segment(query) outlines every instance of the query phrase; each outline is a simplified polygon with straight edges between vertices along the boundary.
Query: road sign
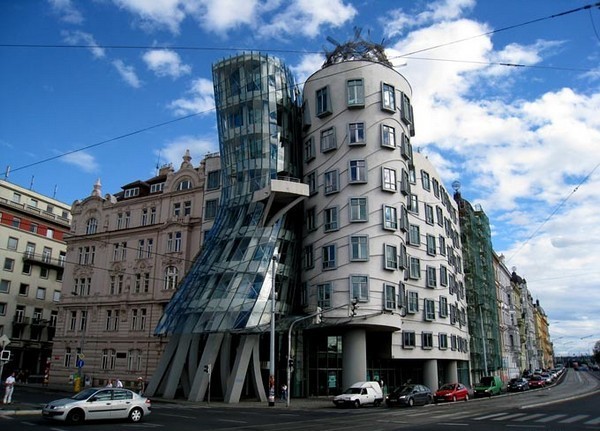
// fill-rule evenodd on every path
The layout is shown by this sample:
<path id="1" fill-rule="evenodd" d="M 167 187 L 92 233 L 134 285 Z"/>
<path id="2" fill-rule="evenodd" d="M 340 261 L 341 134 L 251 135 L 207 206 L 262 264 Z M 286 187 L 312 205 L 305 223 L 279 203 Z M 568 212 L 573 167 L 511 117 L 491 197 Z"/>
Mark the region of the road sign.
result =
<path id="1" fill-rule="evenodd" d="M 0 345 L 2 348 L 3 350 L 9 343 L 10 345 L 10 340 L 8 336 L 4 334 L 1 336 L 0 337 Z"/>
<path id="2" fill-rule="evenodd" d="M 83 367 L 85 363 L 84 360 L 80 359 L 77 359 L 76 363 L 76 367 L 78 368 L 82 368 Z"/>
<path id="3" fill-rule="evenodd" d="M 11 352 L 8 350 L 2 350 L 0 353 L 0 361 L 5 362 L 11 361 L 10 360 L 11 356 Z"/>

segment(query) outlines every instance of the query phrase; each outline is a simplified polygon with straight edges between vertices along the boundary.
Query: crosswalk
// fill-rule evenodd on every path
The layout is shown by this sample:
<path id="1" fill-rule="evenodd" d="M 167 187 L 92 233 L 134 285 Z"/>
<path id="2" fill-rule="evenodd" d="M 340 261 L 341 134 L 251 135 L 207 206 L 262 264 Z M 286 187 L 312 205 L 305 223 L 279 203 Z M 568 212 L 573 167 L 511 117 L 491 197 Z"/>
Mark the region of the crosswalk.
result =
<path id="1" fill-rule="evenodd" d="M 512 422 L 536 424 L 572 424 L 576 423 L 588 426 L 596 426 L 600 425 L 600 416 L 595 416 L 584 414 L 573 414 L 551 413 L 546 414 L 542 413 L 526 413 L 505 412 L 501 413 L 496 413 L 480 416 L 478 415 L 462 418 L 474 421 L 486 421 L 486 420 L 502 422 Z"/>

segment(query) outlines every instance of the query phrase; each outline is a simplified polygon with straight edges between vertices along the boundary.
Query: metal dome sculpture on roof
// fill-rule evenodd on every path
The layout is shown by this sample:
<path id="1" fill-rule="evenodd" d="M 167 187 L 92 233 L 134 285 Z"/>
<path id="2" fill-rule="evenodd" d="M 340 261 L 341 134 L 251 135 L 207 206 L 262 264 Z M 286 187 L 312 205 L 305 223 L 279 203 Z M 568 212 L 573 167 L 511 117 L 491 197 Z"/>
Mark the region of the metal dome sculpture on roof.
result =
<path id="1" fill-rule="evenodd" d="M 336 46 L 332 52 L 325 49 L 326 56 L 326 60 L 322 67 L 322 69 L 331 65 L 347 61 L 358 60 L 364 60 L 374 62 L 381 63 L 390 67 L 394 67 L 388 59 L 385 53 L 383 42 L 380 44 L 368 41 L 361 37 L 361 33 L 362 29 L 356 27 L 355 32 L 354 40 L 341 44 L 331 37 L 326 37 L 329 42 Z"/>

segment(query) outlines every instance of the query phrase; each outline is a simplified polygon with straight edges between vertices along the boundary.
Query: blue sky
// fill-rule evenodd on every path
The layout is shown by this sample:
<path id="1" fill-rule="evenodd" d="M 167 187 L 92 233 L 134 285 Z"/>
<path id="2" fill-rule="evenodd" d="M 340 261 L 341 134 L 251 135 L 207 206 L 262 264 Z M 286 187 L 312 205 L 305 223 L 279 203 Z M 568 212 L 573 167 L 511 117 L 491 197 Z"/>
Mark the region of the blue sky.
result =
<path id="1" fill-rule="evenodd" d="M 4 0 L 0 2 L 0 168 L 2 178 L 10 165 L 8 180 L 69 203 L 89 195 L 96 179 L 101 178 L 104 193 L 116 193 L 125 183 L 154 176 L 157 164 L 172 163 L 178 167 L 185 150 L 189 148 L 196 165 L 207 152 L 218 151 L 212 90 L 211 64 L 243 50 L 260 50 L 284 59 L 300 83 L 323 64 L 323 48 L 332 49 L 328 36 L 342 42 L 352 39 L 356 27 L 375 42 L 384 41 L 389 59 L 412 84 L 417 133 L 411 142 L 434 162 L 449 191 L 454 180 L 460 180 L 462 196 L 483 208 L 491 222 L 495 252 L 505 255 L 509 269 L 515 266 L 548 315 L 556 352 L 570 354 L 590 351 L 600 336 L 600 257 L 598 211 L 600 200 L 600 8 L 577 9 L 596 3 L 592 0 L 505 0 L 375 1 L 343 0 L 152 0 Z"/>

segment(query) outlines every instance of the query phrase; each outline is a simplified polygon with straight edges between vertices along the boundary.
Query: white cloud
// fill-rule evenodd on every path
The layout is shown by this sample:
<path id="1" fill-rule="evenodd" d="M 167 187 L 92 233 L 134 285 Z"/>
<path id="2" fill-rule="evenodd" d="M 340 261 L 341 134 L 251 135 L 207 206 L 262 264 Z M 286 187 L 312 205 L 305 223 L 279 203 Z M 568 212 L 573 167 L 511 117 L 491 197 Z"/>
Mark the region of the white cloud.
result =
<path id="1" fill-rule="evenodd" d="M 77 151 L 63 156 L 58 160 L 68 164 L 73 165 L 79 168 L 83 171 L 89 173 L 93 173 L 98 171 L 99 166 L 95 158 L 90 154 L 84 151 Z"/>
<path id="2" fill-rule="evenodd" d="M 196 167 L 207 153 L 218 152 L 218 140 L 206 137 L 188 136 L 181 136 L 168 143 L 159 150 L 155 151 L 155 155 L 159 156 L 161 164 L 169 163 L 177 170 L 182 162 L 182 158 L 188 149 L 192 158 L 192 164 Z"/>
<path id="3" fill-rule="evenodd" d="M 321 68 L 325 61 L 324 55 L 320 54 L 305 54 L 301 56 L 300 64 L 294 66 L 290 66 L 290 70 L 293 72 L 299 86 L 302 87 L 308 77 L 317 71 Z"/>
<path id="4" fill-rule="evenodd" d="M 154 0 L 150 1 L 144 0 L 112 0 L 115 4 L 135 15 L 138 19 L 137 23 L 140 27 L 150 31 L 166 29 L 174 34 L 178 34 L 181 22 L 185 19 L 187 11 L 191 8 L 193 9 L 200 2 L 197 0 Z"/>
<path id="5" fill-rule="evenodd" d="M 257 15 L 259 3 L 257 0 L 247 0 L 243 1 L 231 0 L 203 0 L 199 2 L 199 6 L 193 13 L 193 14 L 205 30 L 222 34 L 231 29 L 244 25 L 251 25 L 259 20 Z"/>
<path id="6" fill-rule="evenodd" d="M 80 31 L 62 31 L 61 34 L 65 42 L 71 45 L 83 45 L 88 46 L 90 51 L 94 57 L 98 59 L 105 57 L 105 50 L 97 44 L 94 38 L 91 34 Z"/>
<path id="7" fill-rule="evenodd" d="M 323 26 L 329 26 L 335 28 L 339 27 L 351 20 L 357 15 L 357 11 L 352 5 L 343 3 L 343 0 L 330 0 L 326 2 L 319 0 L 299 0 L 289 3 L 283 11 L 275 14 L 272 18 L 270 23 L 260 26 L 258 30 L 262 36 L 280 37 L 282 33 L 289 34 L 296 34 L 300 33 L 312 38 L 318 36 Z"/>
<path id="8" fill-rule="evenodd" d="M 188 92 L 187 90 L 188 97 L 182 97 L 172 102 L 167 106 L 178 116 L 182 116 L 197 113 L 208 114 L 212 114 L 215 108 L 214 93 L 212 81 L 202 78 L 200 78 L 193 81 Z"/>
<path id="9" fill-rule="evenodd" d="M 143 59 L 149 69 L 154 72 L 157 76 L 162 77 L 169 76 L 173 78 L 177 78 L 191 73 L 191 67 L 188 65 L 182 64 L 180 56 L 174 51 L 161 49 L 159 50 L 151 50 L 143 54 Z"/>
<path id="10" fill-rule="evenodd" d="M 126 65 L 122 60 L 118 59 L 111 62 L 120 75 L 123 80 L 129 85 L 134 88 L 139 88 L 142 84 L 140 80 L 136 75 L 134 67 Z"/>
<path id="11" fill-rule="evenodd" d="M 68 23 L 73 24 L 82 24 L 84 20 L 83 15 L 76 9 L 71 0 L 48 0 L 51 6 L 53 11 L 59 15 L 61 20 Z"/>

